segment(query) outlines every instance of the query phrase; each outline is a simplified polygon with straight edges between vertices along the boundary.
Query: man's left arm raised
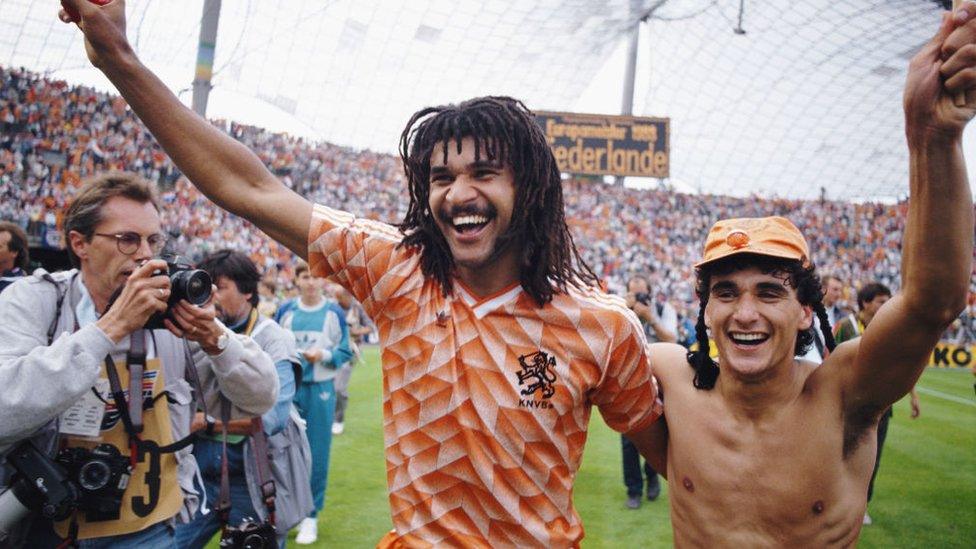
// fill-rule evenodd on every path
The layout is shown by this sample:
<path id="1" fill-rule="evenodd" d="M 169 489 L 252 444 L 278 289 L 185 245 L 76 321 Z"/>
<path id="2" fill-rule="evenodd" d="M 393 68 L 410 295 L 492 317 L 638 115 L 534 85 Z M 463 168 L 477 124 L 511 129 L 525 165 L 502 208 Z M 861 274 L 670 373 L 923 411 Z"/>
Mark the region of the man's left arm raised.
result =
<path id="1" fill-rule="evenodd" d="M 962 130 L 976 113 L 976 2 L 967 2 L 958 10 L 946 16 L 939 31 L 911 62 L 905 88 L 904 101 L 906 132 L 910 155 L 910 199 L 903 242 L 901 274 L 903 289 L 880 309 L 860 339 L 839 346 L 832 362 L 843 364 L 838 369 L 843 377 L 844 406 L 847 413 L 869 416 L 879 413 L 910 391 L 923 370 L 929 354 L 945 329 L 965 308 L 972 265 L 974 219 L 972 198 L 962 150 Z M 959 95 L 969 96 L 965 106 L 957 106 L 954 99 Z"/>

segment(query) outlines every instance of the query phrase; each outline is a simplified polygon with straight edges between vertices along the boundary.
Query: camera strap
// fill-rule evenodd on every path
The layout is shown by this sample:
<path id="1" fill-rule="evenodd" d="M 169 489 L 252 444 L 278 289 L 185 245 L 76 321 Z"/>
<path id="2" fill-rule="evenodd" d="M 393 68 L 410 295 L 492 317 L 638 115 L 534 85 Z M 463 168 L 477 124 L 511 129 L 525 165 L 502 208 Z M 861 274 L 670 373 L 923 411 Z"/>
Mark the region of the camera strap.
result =
<path id="1" fill-rule="evenodd" d="M 267 522 L 273 525 L 275 521 L 275 507 L 276 489 L 268 459 L 269 446 L 261 417 L 256 417 L 251 420 L 251 432 L 252 448 L 255 458 L 259 486 L 262 500 L 268 512 Z M 220 488 L 217 507 L 218 518 L 223 526 L 227 526 L 231 509 L 228 460 L 227 455 L 227 426 L 231 420 L 230 411 L 230 402 L 225 398 L 221 396 L 221 423 L 222 447 Z"/>
<path id="2" fill-rule="evenodd" d="M 276 488 L 269 462 L 269 447 L 267 437 L 263 427 L 262 417 L 254 417 L 252 421 L 252 433 L 253 450 L 257 467 L 258 480 L 262 499 L 268 511 L 268 520 L 271 524 L 275 524 L 275 506 Z"/>
<path id="3" fill-rule="evenodd" d="M 195 403 L 199 406 L 207 421 L 211 421 L 209 415 L 204 391 L 190 349 L 188 339 L 182 337 L 184 357 L 186 362 L 184 376 L 192 386 L 195 396 Z"/>
<path id="4" fill-rule="evenodd" d="M 269 446 L 267 436 L 264 430 L 262 417 L 253 417 L 251 431 L 252 448 L 255 458 L 257 475 L 262 500 L 268 510 L 268 520 L 271 524 L 275 524 L 275 505 L 276 489 L 269 462 Z M 249 336 L 253 334 L 260 318 L 257 309 L 252 307 L 246 326 L 243 333 Z"/>
<path id="5" fill-rule="evenodd" d="M 143 404 L 142 391 L 143 375 L 146 365 L 146 330 L 139 330 L 130 334 L 130 345 L 127 355 L 127 367 L 129 371 L 129 394 L 128 411 L 132 427 L 135 433 L 143 432 L 142 412 Z"/>
<path id="6" fill-rule="evenodd" d="M 138 334 L 132 333 L 130 340 L 130 349 L 126 356 L 130 375 L 129 400 L 125 397 L 114 361 L 110 355 L 106 355 L 105 362 L 111 395 L 130 440 L 130 459 L 136 460 L 138 456 L 147 453 L 155 457 L 162 453 L 171 453 L 176 452 L 192 444 L 196 439 L 196 433 L 191 433 L 187 436 L 166 446 L 159 446 L 155 441 L 139 439 L 139 436 L 143 429 L 142 416 L 142 379 L 146 363 L 145 340 L 146 330 L 140 330 Z M 196 382 L 196 390 L 200 392 L 200 384 L 192 361 L 186 365 L 188 376 Z"/>
<path id="7" fill-rule="evenodd" d="M 230 420 L 230 401 L 222 396 L 220 397 L 221 415 L 222 450 L 221 463 L 221 472 L 220 489 L 218 499 L 217 510 L 218 518 L 224 528 L 228 525 L 231 508 L 229 478 L 227 447 L 227 434 L 228 424 Z"/>

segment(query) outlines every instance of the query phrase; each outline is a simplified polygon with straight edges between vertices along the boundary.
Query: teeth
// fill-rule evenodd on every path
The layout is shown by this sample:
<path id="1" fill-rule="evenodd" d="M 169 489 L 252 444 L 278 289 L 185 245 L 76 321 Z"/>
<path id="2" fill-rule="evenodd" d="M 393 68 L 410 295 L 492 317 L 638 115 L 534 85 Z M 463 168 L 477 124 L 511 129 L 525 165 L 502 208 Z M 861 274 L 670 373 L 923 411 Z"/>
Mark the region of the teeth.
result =
<path id="1" fill-rule="evenodd" d="M 481 215 L 467 215 L 453 218 L 453 224 L 456 226 L 474 224 L 482 224 L 488 222 L 488 217 Z"/>
<path id="2" fill-rule="evenodd" d="M 756 333 L 735 333 L 731 335 L 733 339 L 744 341 L 754 341 L 761 340 L 766 338 L 766 334 Z"/>

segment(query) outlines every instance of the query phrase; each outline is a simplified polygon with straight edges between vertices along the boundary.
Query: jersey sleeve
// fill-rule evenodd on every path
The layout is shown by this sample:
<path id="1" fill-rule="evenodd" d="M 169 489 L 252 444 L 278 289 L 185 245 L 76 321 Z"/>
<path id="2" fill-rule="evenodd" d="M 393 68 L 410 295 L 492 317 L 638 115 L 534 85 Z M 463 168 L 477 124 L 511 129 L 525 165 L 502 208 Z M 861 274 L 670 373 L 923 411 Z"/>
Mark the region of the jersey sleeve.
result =
<path id="1" fill-rule="evenodd" d="M 661 415 L 661 406 L 659 401 L 656 380 L 652 377 L 646 342 L 642 332 L 634 319 L 633 321 L 620 321 L 625 326 L 618 331 L 618 335 L 612 343 L 607 365 L 602 380 L 592 395 L 592 403 L 596 405 L 608 426 L 621 433 L 628 433 L 646 428 Z"/>
<path id="2" fill-rule="evenodd" d="M 309 265 L 312 275 L 330 279 L 349 290 L 371 317 L 375 317 L 378 309 L 410 276 L 419 271 L 419 254 L 412 250 L 399 246 L 403 236 L 398 229 L 385 223 L 359 218 L 350 213 L 315 204 L 309 231 Z"/>

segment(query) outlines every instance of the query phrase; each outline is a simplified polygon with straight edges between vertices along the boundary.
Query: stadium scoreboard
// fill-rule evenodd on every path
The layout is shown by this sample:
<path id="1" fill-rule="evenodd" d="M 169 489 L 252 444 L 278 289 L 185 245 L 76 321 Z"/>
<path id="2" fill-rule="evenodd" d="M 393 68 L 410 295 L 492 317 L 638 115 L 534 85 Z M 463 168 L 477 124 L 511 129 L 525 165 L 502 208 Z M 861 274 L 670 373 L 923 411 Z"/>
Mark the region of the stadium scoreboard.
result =
<path id="1" fill-rule="evenodd" d="M 669 118 L 659 118 L 536 111 L 536 119 L 545 134 L 561 172 L 586 175 L 606 175 L 669 178 Z"/>

